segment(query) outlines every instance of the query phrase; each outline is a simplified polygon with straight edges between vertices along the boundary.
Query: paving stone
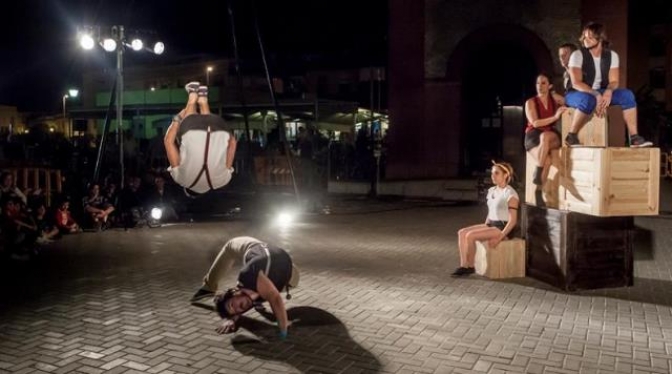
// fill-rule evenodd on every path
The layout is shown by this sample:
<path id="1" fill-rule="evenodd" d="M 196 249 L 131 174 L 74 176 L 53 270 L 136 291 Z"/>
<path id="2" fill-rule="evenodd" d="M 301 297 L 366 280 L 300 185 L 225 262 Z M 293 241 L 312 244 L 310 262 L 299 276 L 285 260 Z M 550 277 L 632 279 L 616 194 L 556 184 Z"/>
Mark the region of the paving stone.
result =
<path id="1" fill-rule="evenodd" d="M 447 274 L 458 264 L 455 233 L 465 223 L 482 221 L 482 206 L 424 207 L 358 215 L 356 206 L 349 215 L 305 216 L 293 230 L 281 231 L 248 221 L 204 222 L 148 230 L 110 231 L 66 237 L 55 245 L 59 248 L 32 263 L 24 279 L 21 294 L 10 295 L 10 307 L 0 313 L 0 372 L 96 373 L 287 373 L 310 372 L 337 373 L 469 373 L 548 373 L 631 372 L 668 373 L 672 365 L 672 238 L 666 234 L 672 222 L 664 217 L 636 218 L 636 225 L 654 234 L 650 256 L 637 255 L 635 263 L 635 287 L 565 293 L 529 278 L 494 282 L 474 276 L 455 280 Z M 211 312 L 189 306 L 188 300 L 226 239 L 236 235 L 254 235 L 287 248 L 302 271 L 301 287 L 295 290 L 286 308 L 310 307 L 316 313 L 328 317 L 329 323 L 292 326 L 288 342 L 278 343 L 272 330 L 251 331 L 248 342 L 239 342 L 235 336 L 219 336 L 214 331 L 219 319 Z M 226 279 L 235 282 L 234 273 Z"/>

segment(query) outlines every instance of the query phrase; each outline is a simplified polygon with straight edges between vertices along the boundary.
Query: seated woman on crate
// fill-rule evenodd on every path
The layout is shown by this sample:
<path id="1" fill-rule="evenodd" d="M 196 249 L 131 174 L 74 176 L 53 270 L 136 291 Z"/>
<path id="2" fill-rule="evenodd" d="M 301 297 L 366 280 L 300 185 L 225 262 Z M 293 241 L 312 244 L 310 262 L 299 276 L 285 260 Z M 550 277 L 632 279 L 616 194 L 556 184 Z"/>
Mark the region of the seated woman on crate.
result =
<path id="1" fill-rule="evenodd" d="M 525 112 L 527 120 L 524 143 L 525 149 L 536 161 L 536 166 L 533 176 L 533 183 L 539 186 L 543 184 L 550 162 L 550 154 L 552 150 L 557 149 L 561 147 L 560 134 L 556 127 L 556 123 L 560 120 L 563 112 L 567 109 L 564 105 L 564 99 L 559 95 L 552 92 L 552 85 L 547 75 L 540 73 L 536 79 L 536 96 L 527 100 L 525 104 Z"/>
<path id="2" fill-rule="evenodd" d="M 488 190 L 487 197 L 488 214 L 485 223 L 462 228 L 458 232 L 458 243 L 460 254 L 460 266 L 452 273 L 453 277 L 467 276 L 475 272 L 474 262 L 476 241 L 489 241 L 490 247 L 496 247 L 503 239 L 511 237 L 517 227 L 518 220 L 519 198 L 514 188 L 509 185 L 514 173 L 512 166 L 505 162 L 494 162 L 491 171 L 491 176 L 494 186 Z"/>

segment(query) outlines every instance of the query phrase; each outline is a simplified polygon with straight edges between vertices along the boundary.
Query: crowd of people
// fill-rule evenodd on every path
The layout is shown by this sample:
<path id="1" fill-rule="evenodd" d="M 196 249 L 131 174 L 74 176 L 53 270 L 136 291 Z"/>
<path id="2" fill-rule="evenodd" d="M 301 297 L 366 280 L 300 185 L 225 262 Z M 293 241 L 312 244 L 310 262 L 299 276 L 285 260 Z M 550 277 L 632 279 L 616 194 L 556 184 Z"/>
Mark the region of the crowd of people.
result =
<path id="1" fill-rule="evenodd" d="M 159 208 L 163 211 L 162 222 L 179 221 L 182 208 L 180 192 L 168 183 L 162 174 L 147 175 L 144 184 L 139 176 L 127 178 L 125 186 L 121 190 L 108 178 L 104 184 L 90 183 L 86 194 L 79 199 L 63 194 L 53 197 L 54 204 L 47 205 L 47 199 L 43 190 L 20 189 L 16 186 L 14 173 L 4 171 L 1 175 L 0 200 L 0 255 L 18 260 L 26 260 L 37 254 L 51 243 L 65 235 L 70 235 L 85 232 L 99 232 L 114 227 L 129 229 L 142 224 L 147 218 L 147 213 L 152 208 Z"/>

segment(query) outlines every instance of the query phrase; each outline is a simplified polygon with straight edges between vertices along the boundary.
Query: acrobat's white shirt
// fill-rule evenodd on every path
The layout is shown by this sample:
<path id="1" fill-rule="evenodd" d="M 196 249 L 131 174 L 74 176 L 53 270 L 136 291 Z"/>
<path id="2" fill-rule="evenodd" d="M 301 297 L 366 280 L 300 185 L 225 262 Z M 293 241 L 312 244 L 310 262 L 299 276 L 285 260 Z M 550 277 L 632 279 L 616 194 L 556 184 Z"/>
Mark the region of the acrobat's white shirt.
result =
<path id="1" fill-rule="evenodd" d="M 204 193 L 210 190 L 205 172 L 201 173 L 203 168 L 207 135 L 207 131 L 201 130 L 189 130 L 182 135 L 180 147 L 180 165 L 177 167 L 169 167 L 168 170 L 175 182 L 197 193 Z M 210 146 L 208 150 L 207 166 L 212 184 L 212 189 L 218 189 L 228 184 L 232 177 L 231 171 L 226 167 L 228 146 L 231 135 L 226 131 L 212 131 L 210 134 Z M 194 186 L 190 187 L 197 178 L 198 180 Z"/>

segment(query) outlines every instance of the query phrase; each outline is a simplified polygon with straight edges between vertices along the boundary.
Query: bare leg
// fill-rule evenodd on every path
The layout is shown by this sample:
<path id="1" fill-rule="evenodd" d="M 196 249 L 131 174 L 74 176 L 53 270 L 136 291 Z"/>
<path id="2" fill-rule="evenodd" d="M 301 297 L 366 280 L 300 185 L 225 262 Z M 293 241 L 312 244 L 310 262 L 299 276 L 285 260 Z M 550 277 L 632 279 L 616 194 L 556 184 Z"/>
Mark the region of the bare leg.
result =
<path id="1" fill-rule="evenodd" d="M 570 128 L 570 132 L 573 133 L 577 134 L 580 130 L 588 121 L 590 117 L 590 114 L 587 114 L 577 109 L 578 110 L 574 110 L 571 127 Z"/>
<path id="2" fill-rule="evenodd" d="M 635 107 L 623 111 L 624 120 L 630 136 L 638 134 L 637 113 L 637 108 Z"/>
<path id="3" fill-rule="evenodd" d="M 197 109 L 196 105 L 198 100 L 198 96 L 196 92 L 191 92 L 193 93 L 189 93 L 188 100 L 187 104 L 184 110 L 185 112 L 183 118 L 184 118 L 189 115 L 196 114 L 197 114 Z"/>
<path id="4" fill-rule="evenodd" d="M 458 232 L 458 247 L 460 254 L 460 267 L 466 267 L 468 253 L 467 236 L 470 232 L 480 230 L 489 227 L 484 224 L 475 225 L 460 229 Z"/>
<path id="5" fill-rule="evenodd" d="M 467 252 L 466 258 L 465 267 L 474 267 L 475 249 L 475 241 L 484 241 L 492 239 L 500 236 L 502 232 L 498 229 L 494 227 L 486 227 L 484 228 L 470 231 L 466 236 L 466 240 Z"/>
<path id="6" fill-rule="evenodd" d="M 204 115 L 207 114 L 211 114 L 207 96 L 198 96 L 197 102 L 199 107 L 200 113 L 200 114 Z"/>

